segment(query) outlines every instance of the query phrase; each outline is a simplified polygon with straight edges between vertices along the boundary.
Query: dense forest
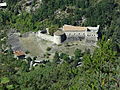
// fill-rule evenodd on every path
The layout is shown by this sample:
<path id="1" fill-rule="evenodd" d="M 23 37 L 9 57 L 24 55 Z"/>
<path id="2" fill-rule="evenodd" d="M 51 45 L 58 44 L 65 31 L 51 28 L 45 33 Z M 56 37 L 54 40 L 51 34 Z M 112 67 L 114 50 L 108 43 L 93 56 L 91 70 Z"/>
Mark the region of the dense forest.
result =
<path id="1" fill-rule="evenodd" d="M 29 12 L 29 13 L 21 9 L 21 4 L 18 3 L 25 0 L 6 0 L 8 5 L 6 9 L 0 9 L 0 68 L 0 89 L 3 90 L 119 90 L 120 86 L 120 1 L 118 0 L 42 0 L 42 2 L 37 10 Z M 93 26 L 100 25 L 100 29 L 99 31 L 100 37 L 98 43 L 99 48 L 96 48 L 92 55 L 89 51 L 83 52 L 78 49 L 74 52 L 74 56 L 70 58 L 68 54 L 62 53 L 60 54 L 56 52 L 52 62 L 46 62 L 46 64 L 38 66 L 29 71 L 29 64 L 32 59 L 27 57 L 27 62 L 20 60 L 16 60 L 13 55 L 13 53 L 10 47 L 6 45 L 7 35 L 6 35 L 10 28 L 14 28 L 23 33 L 31 31 L 35 32 L 39 30 L 42 30 L 49 27 L 51 32 L 54 32 L 58 28 L 64 26 L 62 25 L 67 24 L 79 26 Z M 82 61 L 82 65 L 78 67 L 78 62 Z M 60 64 L 61 59 L 64 61 Z M 35 1 L 32 5 L 33 6 L 35 5 Z"/>

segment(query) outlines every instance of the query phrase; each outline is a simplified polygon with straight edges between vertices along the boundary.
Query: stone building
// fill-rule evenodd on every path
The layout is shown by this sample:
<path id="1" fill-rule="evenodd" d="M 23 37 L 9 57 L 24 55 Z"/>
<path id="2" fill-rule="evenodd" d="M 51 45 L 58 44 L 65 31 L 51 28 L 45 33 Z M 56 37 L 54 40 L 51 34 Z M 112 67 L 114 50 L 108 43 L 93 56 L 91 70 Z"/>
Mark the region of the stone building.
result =
<path id="1" fill-rule="evenodd" d="M 67 37 L 67 38 L 69 41 L 80 40 L 80 41 L 83 40 L 87 42 L 94 42 L 98 41 L 98 34 L 97 33 L 99 29 L 99 25 L 96 27 L 84 27 L 76 26 L 68 25 L 64 25 L 62 29 L 65 33 Z"/>
<path id="2" fill-rule="evenodd" d="M 97 33 L 99 29 L 99 25 L 96 27 L 84 27 L 76 26 L 68 25 L 64 25 L 61 30 L 56 31 L 54 34 L 54 36 L 50 36 L 49 34 L 49 30 L 47 28 L 46 33 L 48 34 L 43 34 L 42 31 L 39 31 L 37 34 L 38 37 L 40 37 L 45 40 L 51 41 L 57 44 L 60 44 L 64 42 L 64 41 L 68 42 L 77 41 L 86 41 L 84 42 L 89 43 L 96 44 L 96 43 L 98 40 L 98 34 Z"/>
<path id="3" fill-rule="evenodd" d="M 54 34 L 54 43 L 59 44 L 60 44 L 66 40 L 66 36 L 64 32 L 62 31 L 56 31 Z"/>
<path id="4" fill-rule="evenodd" d="M 25 57 L 25 52 L 24 52 L 20 50 L 21 51 L 14 51 L 13 54 L 14 52 L 14 57 L 18 59 L 24 59 Z"/>
<path id="5" fill-rule="evenodd" d="M 7 3 L 5 1 L 4 3 L 0 3 L 0 8 L 6 8 L 7 7 Z"/>

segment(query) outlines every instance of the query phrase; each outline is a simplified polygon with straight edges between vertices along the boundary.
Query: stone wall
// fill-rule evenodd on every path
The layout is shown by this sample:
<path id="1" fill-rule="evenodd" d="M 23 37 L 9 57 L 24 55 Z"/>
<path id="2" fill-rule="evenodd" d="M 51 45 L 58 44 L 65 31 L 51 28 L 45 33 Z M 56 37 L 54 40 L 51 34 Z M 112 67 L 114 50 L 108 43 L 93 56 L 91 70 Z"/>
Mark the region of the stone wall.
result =
<path id="1" fill-rule="evenodd" d="M 44 40 L 50 41 L 54 42 L 54 36 L 51 36 L 46 34 L 42 34 L 41 31 L 38 31 L 36 34 L 37 36 Z"/>
<path id="2" fill-rule="evenodd" d="M 65 32 L 66 36 L 69 37 L 85 37 L 85 32 L 84 31 L 82 32 Z"/>
<path id="3" fill-rule="evenodd" d="M 59 44 L 63 43 L 66 39 L 66 37 L 65 33 L 61 35 L 55 35 L 54 33 L 54 43 Z"/>

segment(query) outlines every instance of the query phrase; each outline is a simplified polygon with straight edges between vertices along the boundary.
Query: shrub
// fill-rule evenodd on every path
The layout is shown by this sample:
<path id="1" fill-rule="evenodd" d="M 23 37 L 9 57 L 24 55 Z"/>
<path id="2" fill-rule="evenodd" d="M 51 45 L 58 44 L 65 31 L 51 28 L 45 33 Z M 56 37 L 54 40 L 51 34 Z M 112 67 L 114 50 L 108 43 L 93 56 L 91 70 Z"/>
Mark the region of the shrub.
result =
<path id="1" fill-rule="evenodd" d="M 51 47 L 49 47 L 45 50 L 50 51 L 51 49 Z"/>

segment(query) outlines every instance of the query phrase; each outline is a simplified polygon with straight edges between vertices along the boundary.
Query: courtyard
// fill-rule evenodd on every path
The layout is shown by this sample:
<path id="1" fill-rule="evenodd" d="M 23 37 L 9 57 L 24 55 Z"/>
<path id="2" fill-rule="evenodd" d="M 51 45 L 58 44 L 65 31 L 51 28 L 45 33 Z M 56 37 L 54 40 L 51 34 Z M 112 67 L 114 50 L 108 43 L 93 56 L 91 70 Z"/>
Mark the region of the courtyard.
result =
<path id="1" fill-rule="evenodd" d="M 52 60 L 55 52 L 64 53 L 68 54 L 68 55 L 72 56 L 74 55 L 74 51 L 77 49 L 80 49 L 83 53 L 85 50 L 89 50 L 92 54 L 95 48 L 96 47 L 92 45 L 87 43 L 86 44 L 82 41 L 78 40 L 80 41 L 74 41 L 64 42 L 61 44 L 57 45 L 50 41 L 48 41 L 44 40 L 39 37 L 37 37 L 37 35 L 35 33 L 31 32 L 20 35 L 21 34 L 14 32 L 15 33 L 11 32 L 10 34 L 9 32 L 8 39 L 8 45 L 11 45 L 11 47 L 13 50 L 14 51 L 23 51 L 29 53 L 30 56 L 32 57 L 36 56 L 38 60 L 39 59 L 45 60 L 46 59 Z"/>
<path id="2" fill-rule="evenodd" d="M 52 59 L 55 52 L 66 53 L 71 56 L 75 55 L 74 54 L 74 52 L 76 49 L 80 49 L 83 53 L 84 51 L 89 49 L 91 52 L 91 53 L 93 52 L 95 47 L 91 45 L 85 44 L 87 45 L 83 44 L 83 43 L 82 41 L 78 41 L 68 42 L 70 43 L 66 42 L 65 43 L 58 45 L 54 44 L 54 43 L 49 41 L 43 40 L 35 35 L 36 34 L 32 33 L 30 34 L 26 37 L 20 37 L 19 39 L 22 46 L 26 51 L 29 51 L 32 56 L 38 56 L 39 59 L 48 58 Z M 47 48 L 50 48 L 50 50 L 47 50 Z"/>

